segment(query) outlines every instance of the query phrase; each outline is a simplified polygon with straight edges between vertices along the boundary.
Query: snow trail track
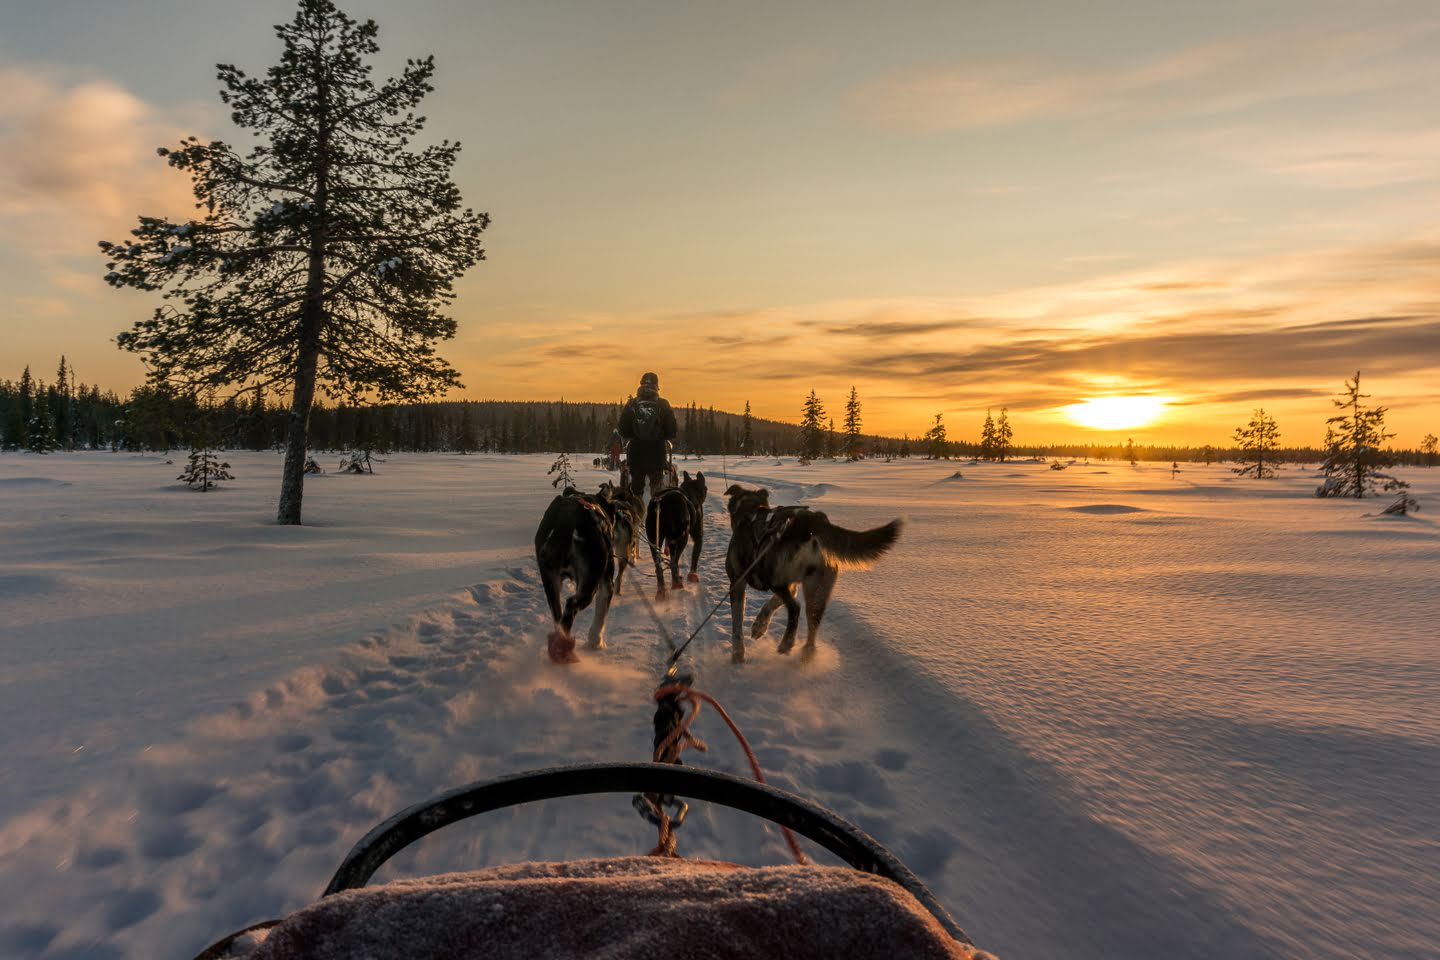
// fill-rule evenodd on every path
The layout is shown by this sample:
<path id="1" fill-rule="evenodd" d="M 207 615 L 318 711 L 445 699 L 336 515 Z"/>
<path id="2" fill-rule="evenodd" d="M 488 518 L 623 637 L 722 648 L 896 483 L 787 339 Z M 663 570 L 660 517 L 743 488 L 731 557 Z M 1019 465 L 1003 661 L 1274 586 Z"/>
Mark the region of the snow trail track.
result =
<path id="1" fill-rule="evenodd" d="M 639 593 L 653 593 L 653 566 L 645 549 L 611 610 L 605 651 L 583 648 L 589 610 L 576 623 L 581 663 L 557 668 L 544 655 L 549 619 L 526 542 L 484 578 L 407 618 L 186 726 L 184 736 L 146 748 L 124 776 L 101 779 L 0 823 L 0 955 L 8 957 L 185 957 L 225 932 L 311 901 L 354 841 L 377 822 L 409 804 L 468 781 L 554 764 L 649 757 L 654 687 L 667 651 Z M 817 502 L 841 525 L 862 529 L 909 510 L 922 512 L 894 552 L 869 573 L 843 573 L 813 660 L 775 655 L 783 611 L 739 668 L 729 662 L 730 612 L 723 606 L 685 655 L 700 688 L 720 699 L 752 742 L 771 782 L 829 805 L 887 844 L 925 880 L 980 945 L 1012 958 L 1286 957 L 1347 955 L 1363 939 L 1346 921 L 1372 929 L 1396 925 L 1382 905 L 1357 905 L 1353 917 L 1295 916 L 1271 928 L 1236 909 L 1234 890 L 1191 865 L 1196 850 L 1143 841 L 1126 813 L 1149 803 L 1151 784 L 1117 783 L 1123 802 L 1097 808 L 1093 786 L 1061 760 L 1069 753 L 1088 761 L 1094 738 L 1080 715 L 1100 709 L 1060 661 L 1027 663 L 1015 637 L 956 616 L 954 604 L 980 604 L 983 591 L 946 583 L 927 540 L 932 508 L 864 490 L 751 463 L 728 480 L 769 485 L 774 503 Z M 620 795 L 544 803 L 487 815 L 432 836 L 388 864 L 376 880 L 522 860 L 632 854 L 650 849 L 655 836 Z M 749 817 L 697 804 L 679 835 L 681 854 L 759 864 L 789 860 L 781 835 Z M 1425 730 L 1417 740 L 1328 741 L 1357 752 L 1325 789 L 1341 791 L 1360 810 L 1408 800 L 1366 796 L 1356 771 L 1384 784 L 1382 763 L 1397 762 L 1422 794 L 1434 778 L 1437 749 Z M 673 635 L 682 640 L 722 594 L 728 528 L 718 475 L 711 475 L 700 583 L 656 606 Z M 1095 489 L 1075 484 L 1076 505 L 1050 510 L 1058 530 L 1103 523 L 1133 552 L 1160 523 L 1185 522 L 1139 490 L 1125 495 L 1146 507 L 1095 503 Z M 1316 746 L 1275 740 L 1284 732 L 1211 724 L 1195 735 L 1253 763 L 1301 766 Z M 718 717 L 706 710 L 696 727 L 711 753 L 688 753 L 687 762 L 747 775 L 745 759 Z M 1046 728 L 1008 716 L 1004 702 L 1026 703 L 1036 682 L 1076 705 L 1042 748 Z M 1025 571 L 1012 543 L 945 545 L 960 578 L 982 576 L 976 562 Z M 1436 921 L 1414 916 L 1378 956 L 1421 957 Z M 1390 529 L 1436 558 L 1434 530 L 1413 524 Z M 1434 813 L 1406 807 L 1398 820 L 1436 839 Z M 995 536 L 980 502 L 965 509 L 980 539 Z M 1084 653 L 1122 673 L 1134 667 L 1098 648 Z M 938 481 L 936 497 L 971 488 L 967 479 Z M 1273 873 L 1234 880 L 1282 883 L 1289 871 L 1280 864 Z M 1196 814 L 1226 821 L 1237 814 L 1217 806 Z M 1433 863 L 1438 848 L 1420 843 L 1413 856 Z M 749 591 L 746 623 L 765 598 Z M 997 615 L 1025 618 L 1023 600 Z M 1331 926 L 1325 940 L 1295 933 Z M 1427 879 L 1405 894 L 1425 900 Z M 1033 633 L 1019 632 L 1032 651 L 1041 645 Z M 1180 787 L 1156 780 L 1155 796 Z M 1063 573 L 1045 588 L 1064 593 Z M 1121 722 L 1155 723 L 1139 712 Z"/>

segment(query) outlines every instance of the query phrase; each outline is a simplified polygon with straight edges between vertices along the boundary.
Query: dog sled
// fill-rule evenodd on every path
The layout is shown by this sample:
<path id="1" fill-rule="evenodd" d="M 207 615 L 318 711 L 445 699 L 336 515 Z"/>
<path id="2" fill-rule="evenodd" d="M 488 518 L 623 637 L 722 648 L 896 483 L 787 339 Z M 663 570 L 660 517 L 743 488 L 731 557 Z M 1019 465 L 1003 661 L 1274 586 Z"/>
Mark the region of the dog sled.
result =
<path id="1" fill-rule="evenodd" d="M 990 957 L 973 946 L 962 929 L 913 872 L 863 830 L 808 799 L 734 775 L 668 763 L 607 763 L 549 768 L 470 784 L 414 805 L 376 826 L 346 855 L 318 901 L 283 918 L 253 925 L 211 944 L 194 960 L 334 960 L 363 957 L 373 960 L 509 960 L 513 958 L 773 958 L 792 960 L 869 957 L 965 960 Z M 795 865 L 760 867 L 656 855 L 512 865 L 366 886 L 379 867 L 413 842 L 467 818 L 529 802 L 600 793 L 631 793 L 685 806 L 680 797 L 728 806 L 787 828 L 836 856 L 845 866 Z"/>

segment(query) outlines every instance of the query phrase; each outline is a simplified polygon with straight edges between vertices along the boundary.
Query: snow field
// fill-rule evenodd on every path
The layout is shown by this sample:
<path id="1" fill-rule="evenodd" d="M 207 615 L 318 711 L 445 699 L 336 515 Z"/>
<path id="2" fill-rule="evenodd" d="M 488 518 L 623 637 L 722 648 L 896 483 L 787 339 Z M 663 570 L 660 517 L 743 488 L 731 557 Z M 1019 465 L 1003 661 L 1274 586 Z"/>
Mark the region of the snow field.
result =
<path id="1" fill-rule="evenodd" d="M 1440 717 L 1433 646 L 1440 539 L 1428 514 L 1440 481 L 1410 470 L 1427 513 L 1411 518 L 1362 517 L 1381 505 L 1313 501 L 1313 477 L 1293 471 L 1264 483 L 1231 480 L 1221 467 L 1103 464 L 1055 472 L 1037 464 L 818 464 L 728 463 L 728 479 L 769 485 L 774 503 L 809 502 L 854 529 L 909 515 L 899 547 L 870 572 L 843 574 L 813 662 L 775 655 L 783 614 L 740 669 L 728 663 L 729 613 L 722 609 L 692 647 L 697 686 L 719 698 L 752 741 L 771 781 L 833 807 L 884 841 L 930 884 L 979 944 L 1009 957 L 1433 956 L 1440 866 Z M 273 526 L 279 457 L 231 453 L 237 480 L 207 495 L 172 488 L 176 469 L 158 460 L 106 454 L 0 458 L 0 647 L 7 659 L 0 699 L 7 737 L 0 789 L 0 955 L 60 957 L 187 956 L 219 934 L 310 901 L 357 837 L 400 807 L 472 779 L 558 763 L 646 757 L 650 748 L 650 699 L 664 649 L 640 592 L 654 589 L 647 555 L 612 610 L 607 649 L 562 669 L 544 659 L 548 622 L 530 554 L 534 525 L 550 496 L 543 457 L 394 456 L 372 477 L 323 477 L 307 483 L 307 528 Z M 493 814 L 430 837 L 383 870 L 381 879 L 517 860 L 636 853 L 654 842 L 625 797 L 587 797 Z M 786 860 L 780 835 L 745 817 L 697 805 L 680 834 L 681 853 L 758 863 Z M 723 593 L 724 508 L 711 496 L 701 586 L 656 608 L 680 638 Z M 696 726 L 712 751 L 687 760 L 743 774 L 748 767 L 723 725 L 707 711 Z M 697 465 L 723 491 L 718 459 Z M 582 487 L 606 477 L 583 468 Z"/>

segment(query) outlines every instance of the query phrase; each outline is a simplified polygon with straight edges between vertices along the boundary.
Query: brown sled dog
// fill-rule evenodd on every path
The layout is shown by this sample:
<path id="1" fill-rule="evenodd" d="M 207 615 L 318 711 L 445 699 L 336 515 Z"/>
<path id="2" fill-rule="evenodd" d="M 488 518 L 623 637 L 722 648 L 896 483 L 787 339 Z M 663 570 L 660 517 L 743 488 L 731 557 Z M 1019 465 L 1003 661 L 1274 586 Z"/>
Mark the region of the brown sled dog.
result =
<path id="1" fill-rule="evenodd" d="M 747 490 L 735 484 L 726 490 L 732 535 L 726 559 L 732 616 L 732 660 L 743 663 L 745 653 L 742 632 L 746 585 L 772 594 L 755 618 L 751 633 L 755 640 L 765 635 L 774 612 L 783 604 L 788 614 L 787 628 L 777 650 L 787 655 L 794 645 L 798 628 L 800 605 L 796 598 L 796 587 L 803 584 L 808 634 L 803 656 L 813 656 L 818 631 L 841 568 L 865 569 L 886 553 L 897 540 L 904 521 L 897 519 L 869 531 L 857 532 L 833 525 L 825 513 L 798 506 L 770 508 L 768 489 Z"/>

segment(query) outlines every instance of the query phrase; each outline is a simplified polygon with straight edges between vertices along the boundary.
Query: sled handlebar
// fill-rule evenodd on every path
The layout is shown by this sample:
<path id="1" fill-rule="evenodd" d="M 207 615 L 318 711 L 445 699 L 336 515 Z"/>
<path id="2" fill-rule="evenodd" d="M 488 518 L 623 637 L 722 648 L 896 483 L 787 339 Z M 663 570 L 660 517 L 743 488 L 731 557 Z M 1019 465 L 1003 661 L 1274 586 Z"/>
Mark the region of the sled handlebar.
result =
<path id="1" fill-rule="evenodd" d="M 410 844 L 444 827 L 476 815 L 529 802 L 600 793 L 655 793 L 681 796 L 734 808 L 786 827 L 833 853 L 854 869 L 891 880 L 909 892 L 955 939 L 968 944 L 969 938 L 919 878 L 892 853 L 858 827 L 823 806 L 770 785 L 724 773 L 663 763 L 629 762 L 576 765 L 548 768 L 468 784 L 407 808 L 375 827 L 350 850 L 321 896 L 365 886 L 379 867 Z"/>

